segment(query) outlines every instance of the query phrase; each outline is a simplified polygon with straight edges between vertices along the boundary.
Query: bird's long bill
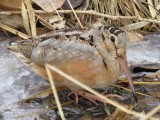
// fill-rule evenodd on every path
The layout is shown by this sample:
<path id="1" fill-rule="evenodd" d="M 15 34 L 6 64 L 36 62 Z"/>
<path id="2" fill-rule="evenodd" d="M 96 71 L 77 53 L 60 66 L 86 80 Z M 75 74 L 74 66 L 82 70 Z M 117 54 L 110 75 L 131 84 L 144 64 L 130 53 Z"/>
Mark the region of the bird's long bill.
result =
<path id="1" fill-rule="evenodd" d="M 118 57 L 118 61 L 123 71 L 124 71 L 129 83 L 131 89 L 135 99 L 137 102 L 137 98 L 136 93 L 134 88 L 133 83 L 129 70 L 127 63 L 127 59 L 125 55 L 122 57 Z"/>

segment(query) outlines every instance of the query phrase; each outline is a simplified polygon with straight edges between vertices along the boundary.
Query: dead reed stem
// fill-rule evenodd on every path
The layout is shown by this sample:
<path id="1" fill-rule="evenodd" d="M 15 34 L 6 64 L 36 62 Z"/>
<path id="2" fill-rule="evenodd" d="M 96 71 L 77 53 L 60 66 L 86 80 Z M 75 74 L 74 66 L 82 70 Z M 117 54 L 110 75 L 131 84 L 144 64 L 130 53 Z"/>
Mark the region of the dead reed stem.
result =
<path id="1" fill-rule="evenodd" d="M 51 71 L 46 63 L 45 66 L 48 76 L 51 86 L 52 90 L 54 94 L 55 99 L 60 115 L 62 120 L 66 120 L 63 112 L 62 107 L 60 103 L 60 102 L 57 92 L 54 82 L 51 72 Z"/>

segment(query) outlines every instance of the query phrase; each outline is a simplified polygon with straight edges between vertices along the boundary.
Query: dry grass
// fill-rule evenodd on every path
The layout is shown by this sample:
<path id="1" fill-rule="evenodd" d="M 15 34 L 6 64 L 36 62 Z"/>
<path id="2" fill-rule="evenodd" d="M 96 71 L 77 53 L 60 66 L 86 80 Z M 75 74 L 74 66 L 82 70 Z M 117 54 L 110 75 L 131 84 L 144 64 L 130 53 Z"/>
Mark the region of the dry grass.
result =
<path id="1" fill-rule="evenodd" d="M 91 10 L 95 11 L 104 15 L 122 17 L 129 17 L 132 19 L 124 19 L 118 18 L 120 19 L 114 19 L 106 18 L 105 20 L 107 25 L 120 26 L 124 26 L 129 25 L 136 26 L 136 29 L 143 28 L 144 31 L 157 31 L 160 24 L 159 21 L 159 17 L 158 19 L 159 13 L 158 4 L 159 4 L 157 0 L 142 0 L 144 1 L 136 0 L 97 0 L 95 1 L 91 1 L 90 0 L 89 5 L 87 10 Z M 91 23 L 94 21 L 94 17 L 92 16 L 85 16 L 87 17 L 83 17 L 85 21 Z M 141 23 L 142 27 L 136 24 L 133 23 L 137 23 L 141 21 L 145 21 Z M 146 25 L 146 22 L 152 23 Z M 132 18 L 135 17 L 134 19 Z M 155 23 L 156 21 L 156 25 Z"/>
<path id="2" fill-rule="evenodd" d="M 74 10 L 71 6 L 71 10 L 57 10 L 52 13 L 57 14 L 61 17 L 60 14 L 68 14 L 72 13 L 74 14 L 71 19 L 75 21 L 77 21 L 77 26 L 78 26 L 82 27 L 87 25 L 87 27 L 92 25 L 99 17 L 103 17 L 104 18 L 103 23 L 104 21 L 105 25 L 114 26 L 124 27 L 125 29 L 136 30 L 136 31 L 145 33 L 150 32 L 159 31 L 159 27 L 160 23 L 159 18 L 159 1 L 155 0 L 142 0 L 144 1 L 136 0 L 131 0 L 133 1 L 127 0 L 91 0 L 88 2 L 88 6 L 85 11 L 83 10 Z M 36 36 L 35 21 L 35 16 L 31 7 L 30 3 L 26 3 L 27 8 L 21 10 L 23 11 L 1 11 L 0 14 L 7 15 L 16 14 L 20 14 L 22 13 L 23 18 L 27 20 L 27 16 L 23 14 L 25 14 L 25 12 L 29 11 L 28 14 L 28 21 L 24 21 L 24 26 L 29 26 L 31 27 L 26 27 L 26 31 L 30 31 L 31 33 L 29 34 L 34 34 L 31 36 Z M 39 14 L 48 14 L 47 12 L 41 11 L 36 11 L 35 9 L 34 13 Z M 44 22 L 41 18 L 40 21 Z M 2 29 L 3 27 L 4 26 L 0 26 Z"/>

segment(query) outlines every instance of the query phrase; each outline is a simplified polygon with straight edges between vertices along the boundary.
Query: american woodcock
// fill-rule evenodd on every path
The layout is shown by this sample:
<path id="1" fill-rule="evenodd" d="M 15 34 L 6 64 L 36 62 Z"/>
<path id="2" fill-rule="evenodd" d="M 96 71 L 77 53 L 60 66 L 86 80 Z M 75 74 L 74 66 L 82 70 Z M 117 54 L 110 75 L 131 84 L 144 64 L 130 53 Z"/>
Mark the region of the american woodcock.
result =
<path id="1" fill-rule="evenodd" d="M 71 36 L 59 35 L 46 39 L 32 39 L 20 41 L 14 44 L 12 43 L 7 48 L 12 52 L 30 68 L 35 72 L 46 79 L 48 79 L 44 64 L 48 63 L 53 65 L 87 85 L 92 88 L 97 88 L 104 87 L 115 82 L 118 78 L 123 70 L 127 77 L 131 88 L 135 97 L 135 92 L 129 72 L 127 65 L 126 53 L 127 45 L 128 38 L 127 33 L 114 27 L 100 26 L 102 27 L 93 28 L 88 31 L 89 36 L 84 39 L 83 34 L 78 36 L 74 35 Z M 72 90 L 72 91 L 77 93 L 84 96 L 78 92 L 81 88 L 73 83 L 70 82 L 57 73 L 53 72 L 54 77 L 56 86 L 66 86 Z M 98 101 L 98 97 L 93 97 L 87 94 L 88 96 Z"/>

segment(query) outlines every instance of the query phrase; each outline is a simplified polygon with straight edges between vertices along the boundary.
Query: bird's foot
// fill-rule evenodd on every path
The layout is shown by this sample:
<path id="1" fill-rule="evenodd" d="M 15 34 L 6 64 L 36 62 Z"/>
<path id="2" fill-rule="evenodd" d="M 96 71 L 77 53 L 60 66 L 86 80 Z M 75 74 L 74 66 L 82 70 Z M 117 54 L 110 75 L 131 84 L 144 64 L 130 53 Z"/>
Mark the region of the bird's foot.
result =
<path id="1" fill-rule="evenodd" d="M 76 92 L 72 92 L 68 95 L 71 96 L 69 95 L 74 94 L 76 98 L 76 103 L 78 103 L 78 95 L 79 95 L 87 99 L 93 103 L 98 106 L 98 103 L 95 101 L 103 102 L 101 103 L 108 104 L 105 100 L 102 99 L 97 96 L 87 92 L 83 91 L 74 91 Z M 104 95 L 108 98 L 119 98 L 120 100 L 124 100 L 124 97 L 120 96 L 116 94 L 107 94 L 109 95 Z"/>
<path id="2" fill-rule="evenodd" d="M 77 92 L 72 92 L 67 95 L 69 96 L 73 94 L 75 95 L 76 103 L 77 105 L 78 101 L 78 96 Z"/>

